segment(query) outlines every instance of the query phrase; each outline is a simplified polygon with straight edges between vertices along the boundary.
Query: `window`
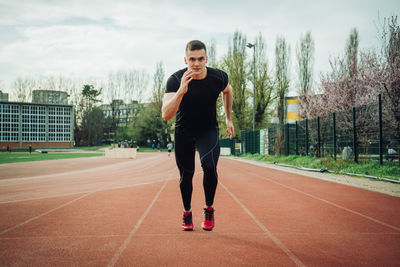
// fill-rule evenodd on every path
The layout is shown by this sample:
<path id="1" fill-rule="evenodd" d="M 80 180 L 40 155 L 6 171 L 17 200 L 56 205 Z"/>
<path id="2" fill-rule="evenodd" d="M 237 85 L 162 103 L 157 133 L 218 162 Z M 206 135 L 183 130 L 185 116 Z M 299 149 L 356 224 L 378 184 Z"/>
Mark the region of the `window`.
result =
<path id="1" fill-rule="evenodd" d="M 45 107 L 41 106 L 29 105 L 22 105 L 22 141 L 29 142 L 46 141 L 43 137 L 45 134 Z"/>
<path id="2" fill-rule="evenodd" d="M 10 104 L 0 104 L 0 126 L 1 132 L 0 137 L 0 141 L 18 141 L 19 127 L 19 107 L 18 105 Z"/>
<path id="3" fill-rule="evenodd" d="M 71 142 L 70 126 L 71 116 L 71 107 L 49 107 L 49 142 Z"/>

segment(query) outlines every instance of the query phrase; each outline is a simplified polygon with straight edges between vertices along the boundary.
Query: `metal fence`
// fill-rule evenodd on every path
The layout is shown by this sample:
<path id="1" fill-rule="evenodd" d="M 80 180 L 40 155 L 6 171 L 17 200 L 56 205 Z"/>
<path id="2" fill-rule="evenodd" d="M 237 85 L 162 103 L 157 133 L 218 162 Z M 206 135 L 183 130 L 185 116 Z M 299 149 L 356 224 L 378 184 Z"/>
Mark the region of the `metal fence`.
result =
<path id="1" fill-rule="evenodd" d="M 278 142 L 283 142 L 284 152 L 285 155 L 304 155 L 320 157 L 327 157 L 348 159 L 352 159 L 357 163 L 360 159 L 373 160 L 379 160 L 381 165 L 385 159 L 399 161 L 399 151 L 400 149 L 398 135 L 392 127 L 383 123 L 382 114 L 381 96 L 380 95 L 377 102 L 368 105 L 352 108 L 352 110 L 337 112 L 328 115 L 306 120 L 298 121 L 294 124 L 285 124 L 283 129 L 278 129 L 279 125 L 274 124 L 266 129 L 255 131 L 242 131 L 241 136 L 241 148 L 242 153 L 277 154 Z M 397 153 L 393 155 L 388 155 L 388 148 L 394 149 Z M 283 132 L 283 138 L 278 138 L 279 132 Z"/>

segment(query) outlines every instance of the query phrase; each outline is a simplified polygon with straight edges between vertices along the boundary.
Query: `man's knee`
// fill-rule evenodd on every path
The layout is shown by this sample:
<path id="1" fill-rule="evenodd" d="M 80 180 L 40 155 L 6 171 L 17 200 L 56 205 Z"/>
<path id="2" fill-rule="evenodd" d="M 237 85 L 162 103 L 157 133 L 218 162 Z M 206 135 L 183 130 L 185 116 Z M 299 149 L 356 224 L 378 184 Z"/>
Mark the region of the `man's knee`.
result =
<path id="1" fill-rule="evenodd" d="M 202 168 L 204 172 L 215 172 L 216 170 L 216 165 L 214 161 L 210 160 L 204 160 L 200 163 L 202 164 Z"/>

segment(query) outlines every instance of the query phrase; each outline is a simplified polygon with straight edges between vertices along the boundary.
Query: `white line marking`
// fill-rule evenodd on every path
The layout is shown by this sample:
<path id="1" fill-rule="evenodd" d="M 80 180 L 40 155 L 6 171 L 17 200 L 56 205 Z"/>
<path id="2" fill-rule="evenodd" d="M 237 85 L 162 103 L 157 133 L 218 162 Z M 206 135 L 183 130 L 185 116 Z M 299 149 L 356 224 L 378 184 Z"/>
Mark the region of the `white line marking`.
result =
<path id="1" fill-rule="evenodd" d="M 113 257 L 108 265 L 110 267 L 115 265 L 126 248 L 130 242 L 133 236 L 137 231 L 140 227 L 144 220 L 147 216 L 156 201 L 168 182 L 166 179 L 163 185 L 150 204 L 145 211 L 132 230 L 128 236 Z"/>
<path id="2" fill-rule="evenodd" d="M 27 201 L 40 200 L 54 198 L 69 196 L 78 194 L 91 193 L 103 192 L 104 191 L 129 188 L 140 186 L 153 184 L 158 183 L 165 181 L 165 178 L 157 180 L 156 180 L 149 182 L 144 182 L 136 184 L 118 185 L 119 186 L 111 185 L 105 187 L 101 187 L 94 190 L 84 191 L 80 191 L 63 194 L 59 194 L 43 197 L 32 198 L 13 200 L 0 202 L 0 206 L 2 204 L 6 204 L 22 202 Z M 166 180 L 174 180 L 177 178 L 170 178 Z"/>
<path id="3" fill-rule="evenodd" d="M 255 216 L 235 195 L 223 184 L 221 182 L 219 183 L 230 195 L 243 209 L 253 220 L 264 232 L 287 256 L 298 266 L 305 266 L 300 260 L 300 259 L 295 256 L 283 243 L 266 228 Z"/>
<path id="4" fill-rule="evenodd" d="M 258 174 L 256 174 L 256 176 L 274 183 L 289 189 L 296 192 L 300 193 L 315 199 L 321 201 L 338 208 L 360 216 L 366 219 L 370 220 L 374 222 L 398 231 L 400 231 L 400 228 L 392 225 L 388 224 L 376 219 L 358 212 L 342 206 L 332 202 L 316 196 L 310 194 L 295 188 L 282 184 L 271 179 L 265 177 Z"/>
<path id="5" fill-rule="evenodd" d="M 6 229 L 0 232 L 0 236 L 1 235 L 17 228 L 26 224 L 42 217 L 51 213 L 52 212 L 64 207 L 77 201 L 93 193 L 90 193 L 92 192 L 88 193 L 87 193 L 77 198 L 67 202 L 61 205 L 46 212 L 38 215 L 27 220 L 23 222 Z"/>
<path id="6" fill-rule="evenodd" d="M 400 231 L 400 228 L 386 223 L 379 220 L 363 214 L 359 212 L 353 210 L 342 206 L 333 202 L 324 199 L 310 194 L 295 188 L 285 185 L 266 177 L 256 173 L 252 173 L 254 174 L 260 178 L 266 180 L 284 187 L 296 192 L 300 193 L 315 199 L 321 201 L 338 208 L 344 210 L 372 221 L 376 223 L 390 228 L 397 231 Z M 261 167 L 269 168 L 270 167 L 266 166 L 259 165 L 255 163 L 246 161 L 245 163 L 246 163 L 254 165 Z M 281 171 L 283 170 L 279 170 L 277 171 Z"/>

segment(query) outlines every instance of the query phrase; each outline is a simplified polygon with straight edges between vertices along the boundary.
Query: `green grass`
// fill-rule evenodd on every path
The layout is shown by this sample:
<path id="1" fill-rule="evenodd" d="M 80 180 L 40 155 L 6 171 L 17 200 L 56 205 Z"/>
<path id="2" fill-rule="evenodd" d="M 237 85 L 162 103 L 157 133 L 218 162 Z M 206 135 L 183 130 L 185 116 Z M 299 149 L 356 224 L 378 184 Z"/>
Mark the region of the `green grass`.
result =
<path id="1" fill-rule="evenodd" d="M 67 153 L 55 153 L 49 152 L 51 153 L 31 153 L 33 154 L 25 153 L 0 153 L 0 163 L 14 163 L 18 162 L 37 161 L 48 160 L 69 159 L 74 158 L 91 157 L 95 157 L 104 156 L 104 154 L 102 153 L 75 153 L 71 152 Z"/>
<path id="2" fill-rule="evenodd" d="M 276 162 L 293 166 L 317 169 L 327 169 L 331 171 L 342 173 L 350 173 L 362 175 L 368 175 L 393 179 L 400 180 L 400 168 L 397 162 L 384 162 L 383 166 L 380 166 L 378 161 L 364 161 L 360 160 L 358 164 L 354 163 L 353 161 L 338 159 L 336 161 L 332 158 L 328 157 L 324 158 L 311 157 L 307 156 L 298 156 L 294 155 L 286 156 L 280 156 L 251 154 L 240 155 L 245 158 L 263 161 L 271 163 Z"/>

